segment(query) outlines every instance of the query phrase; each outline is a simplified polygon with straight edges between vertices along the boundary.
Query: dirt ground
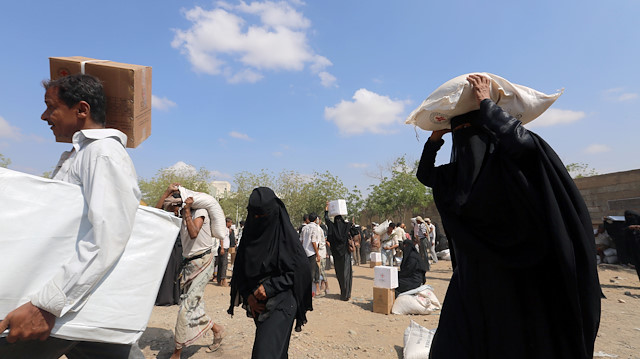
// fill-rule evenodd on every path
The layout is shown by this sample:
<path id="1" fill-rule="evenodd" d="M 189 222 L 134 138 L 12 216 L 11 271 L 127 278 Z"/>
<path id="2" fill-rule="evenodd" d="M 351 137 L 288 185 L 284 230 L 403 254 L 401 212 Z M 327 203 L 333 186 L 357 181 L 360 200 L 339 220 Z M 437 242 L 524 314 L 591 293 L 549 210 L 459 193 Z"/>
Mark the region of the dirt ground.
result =
<path id="1" fill-rule="evenodd" d="M 372 301 L 373 269 L 367 265 L 354 266 L 352 298 L 349 302 L 339 301 L 339 288 L 333 270 L 328 271 L 330 292 L 327 296 L 313 299 L 314 310 L 308 313 L 308 323 L 300 334 L 293 331 L 289 351 L 289 358 L 402 358 L 404 331 L 412 320 L 429 329 L 436 328 L 439 320 L 439 312 L 423 316 L 397 315 L 385 315 L 372 312 Z M 615 265 L 600 265 L 598 269 L 603 291 L 607 298 L 602 300 L 602 318 L 595 346 L 594 358 L 605 357 L 640 359 L 640 284 L 634 270 Z M 233 319 L 226 313 L 229 303 L 229 289 L 209 284 L 205 292 L 207 313 L 218 323 L 226 327 L 226 336 L 219 350 L 212 353 L 205 353 L 206 346 L 212 342 L 212 336 L 201 338 L 198 343 L 183 350 L 182 358 L 202 359 L 219 358 L 250 358 L 255 328 L 252 320 L 244 315 L 243 310 L 237 310 Z M 154 307 L 148 326 L 139 343 L 146 357 L 168 359 L 173 351 L 173 334 L 178 306 Z M 427 283 L 432 286 L 439 300 L 443 301 L 451 274 L 451 261 L 438 261 L 427 274 Z"/>

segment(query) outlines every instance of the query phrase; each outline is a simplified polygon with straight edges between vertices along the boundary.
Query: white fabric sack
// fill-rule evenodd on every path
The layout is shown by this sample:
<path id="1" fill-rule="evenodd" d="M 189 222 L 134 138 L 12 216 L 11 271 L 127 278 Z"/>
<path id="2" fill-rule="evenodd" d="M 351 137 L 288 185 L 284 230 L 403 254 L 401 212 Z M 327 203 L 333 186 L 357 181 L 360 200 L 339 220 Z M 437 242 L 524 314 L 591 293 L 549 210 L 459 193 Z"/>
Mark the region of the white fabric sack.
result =
<path id="1" fill-rule="evenodd" d="M 191 208 L 198 209 L 206 209 L 210 218 L 210 222 L 211 234 L 213 238 L 213 242 L 212 253 L 216 254 L 220 245 L 220 241 L 228 234 L 228 230 L 226 226 L 226 217 L 221 207 L 216 199 L 209 194 L 193 191 L 180 186 L 179 189 L 181 197 L 183 201 L 190 197 L 192 197 L 194 201 Z"/>
<path id="2" fill-rule="evenodd" d="M 606 257 L 611 256 L 617 256 L 617 250 L 614 248 L 608 248 L 604 250 L 603 253 Z"/>
<path id="3" fill-rule="evenodd" d="M 387 231 L 388 227 L 391 222 L 390 220 L 386 220 L 375 227 L 374 228 L 374 232 L 379 235 L 381 235 Z"/>
<path id="4" fill-rule="evenodd" d="M 617 255 L 613 255 L 611 256 L 607 256 L 604 258 L 604 262 L 608 264 L 615 264 L 619 262 Z"/>
<path id="5" fill-rule="evenodd" d="M 0 168 L 0 186 L 4 198 L 12 209 L 3 211 L 0 215 L 0 245 L 4 270 L 0 273 L 0 318 L 4 318 L 10 311 L 27 302 L 32 294 L 38 291 L 75 252 L 76 243 L 91 227 L 87 219 L 85 202 L 79 186 Z M 140 206 L 137 211 L 132 234 L 122 256 L 114 267 L 90 293 L 81 309 L 57 318 L 51 335 L 62 339 L 95 341 L 130 344 L 138 340 L 146 328 L 169 257 L 179 231 L 180 219 L 166 212 L 153 208 Z"/>
<path id="6" fill-rule="evenodd" d="M 449 249 L 445 249 L 445 250 L 440 251 L 436 253 L 438 259 L 441 259 L 450 260 L 450 250 Z M 447 256 L 449 259 L 445 259 Z"/>
<path id="7" fill-rule="evenodd" d="M 427 315 L 440 309 L 441 305 L 431 287 L 427 285 L 424 285 L 415 289 L 399 294 L 394 303 L 392 310 L 392 314 L 407 315 L 413 314 L 418 315 Z"/>
<path id="8" fill-rule="evenodd" d="M 436 329 L 430 330 L 421 326 L 412 320 L 409 326 L 405 329 L 404 336 L 404 340 L 403 359 L 427 359 L 429 356 L 430 348 Z"/>
<path id="9" fill-rule="evenodd" d="M 451 79 L 439 87 L 424 100 L 422 104 L 411 113 L 405 122 L 407 124 L 412 124 L 429 131 L 444 129 L 449 129 L 451 118 L 480 108 L 467 78 L 471 74 L 466 74 Z M 521 85 L 511 83 L 505 79 L 496 75 L 488 73 L 479 73 L 491 78 L 491 99 L 512 116 L 518 119 L 524 124 L 531 122 L 549 108 L 557 99 L 563 91 L 549 95 Z"/>

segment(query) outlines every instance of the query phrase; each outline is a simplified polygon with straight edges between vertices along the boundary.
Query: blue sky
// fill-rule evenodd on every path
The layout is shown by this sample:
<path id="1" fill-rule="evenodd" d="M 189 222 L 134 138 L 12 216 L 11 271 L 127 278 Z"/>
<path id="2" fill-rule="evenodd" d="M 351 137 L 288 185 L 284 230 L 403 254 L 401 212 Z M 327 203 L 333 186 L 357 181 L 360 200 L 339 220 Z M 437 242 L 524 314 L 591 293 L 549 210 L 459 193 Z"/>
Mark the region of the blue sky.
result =
<path id="1" fill-rule="evenodd" d="M 294 170 L 304 174 L 327 170 L 340 177 L 347 186 L 364 188 L 378 181 L 367 175 L 402 155 L 417 160 L 429 133 L 403 123 L 407 116 L 438 86 L 457 75 L 478 71 L 494 73 L 511 81 L 549 94 L 564 87 L 565 91 L 551 109 L 529 127 L 551 143 L 565 163 L 582 162 L 602 173 L 640 169 L 638 149 L 640 90 L 640 29 L 637 18 L 640 11 L 640 0 L 563 2 L 467 1 L 275 1 L 60 1 L 14 1 L 4 4 L 0 17 L 0 67 L 4 70 L 0 90 L 0 153 L 12 160 L 11 169 L 36 174 L 51 170 L 68 144 L 56 143 L 46 123 L 39 119 L 44 107 L 41 81 L 49 77 L 49 56 L 80 56 L 153 66 L 153 97 L 152 134 L 141 146 L 129 150 L 140 177 L 148 178 L 180 161 L 210 170 L 216 180 L 230 180 L 237 171 Z M 437 162 L 448 163 L 449 149 L 443 148 Z"/>

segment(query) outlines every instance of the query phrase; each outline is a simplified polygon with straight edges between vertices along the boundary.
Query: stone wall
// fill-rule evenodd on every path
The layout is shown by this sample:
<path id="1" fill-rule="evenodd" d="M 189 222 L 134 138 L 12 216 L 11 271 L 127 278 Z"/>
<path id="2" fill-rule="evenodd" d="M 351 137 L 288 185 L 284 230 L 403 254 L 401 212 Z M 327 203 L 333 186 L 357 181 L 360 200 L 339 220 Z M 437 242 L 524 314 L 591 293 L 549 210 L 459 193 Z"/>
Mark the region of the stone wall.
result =
<path id="1" fill-rule="evenodd" d="M 573 179 L 584 199 L 589 211 L 593 225 L 596 225 L 602 222 L 603 217 L 611 215 L 622 216 L 627 209 L 640 212 L 640 169 L 635 170 L 618 172 L 594 176 Z"/>

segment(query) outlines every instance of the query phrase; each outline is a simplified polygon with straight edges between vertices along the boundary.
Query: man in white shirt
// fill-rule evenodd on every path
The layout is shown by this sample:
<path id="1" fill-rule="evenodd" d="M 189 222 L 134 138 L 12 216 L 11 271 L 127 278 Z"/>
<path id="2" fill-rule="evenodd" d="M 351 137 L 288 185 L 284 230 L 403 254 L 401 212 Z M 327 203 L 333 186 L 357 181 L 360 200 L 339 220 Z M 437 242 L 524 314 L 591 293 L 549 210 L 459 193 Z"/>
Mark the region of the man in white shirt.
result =
<path id="1" fill-rule="evenodd" d="M 309 266 L 312 274 L 313 282 L 315 286 L 315 293 L 320 293 L 319 284 L 319 277 L 318 264 L 321 260 L 318 248 L 318 244 L 323 233 L 320 227 L 315 222 L 317 218 L 316 214 L 312 213 L 307 216 L 309 222 L 305 225 L 303 227 L 301 231 L 301 241 L 309 262 Z"/>
<path id="2" fill-rule="evenodd" d="M 425 221 L 428 230 L 429 246 L 429 251 L 430 251 L 433 262 L 436 263 L 438 262 L 437 253 L 436 255 L 435 245 L 436 231 L 435 227 L 431 222 L 430 218 L 426 218 Z"/>
<path id="3" fill-rule="evenodd" d="M 395 250 L 399 245 L 399 234 L 395 230 L 395 223 L 391 222 L 389 225 L 386 232 L 382 235 L 381 240 L 381 247 L 382 261 L 383 265 L 392 266 L 394 265 L 394 260 Z"/>
<path id="4" fill-rule="evenodd" d="M 93 228 L 78 243 L 75 256 L 66 263 L 39 292 L 33 294 L 31 300 L 8 314 L 0 324 L 0 332 L 10 328 L 5 344 L 0 340 L 0 358 L 57 358 L 64 354 L 69 358 L 86 357 L 98 358 L 109 357 L 143 357 L 138 345 L 132 345 L 65 340 L 49 336 L 57 318 L 75 313 L 82 308 L 88 295 L 114 266 L 123 252 L 131 234 L 135 216 L 141 196 L 134 166 L 125 149 L 127 136 L 116 129 L 104 129 L 106 103 L 103 88 L 99 80 L 92 76 L 77 74 L 50 81 L 44 81 L 46 109 L 40 118 L 49 124 L 55 136 L 72 140 L 73 148 L 61 156 L 52 178 L 81 186 L 88 210 L 86 215 Z"/>

